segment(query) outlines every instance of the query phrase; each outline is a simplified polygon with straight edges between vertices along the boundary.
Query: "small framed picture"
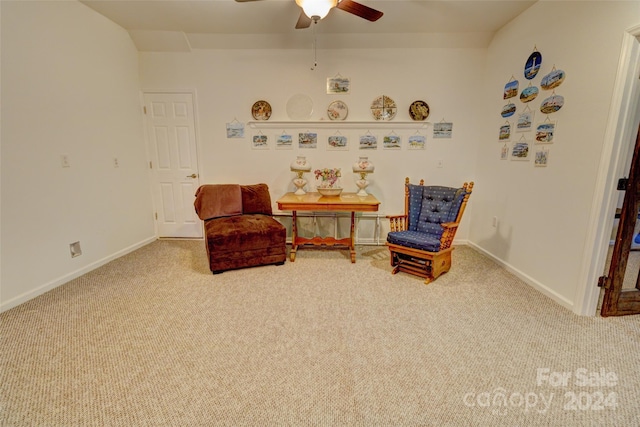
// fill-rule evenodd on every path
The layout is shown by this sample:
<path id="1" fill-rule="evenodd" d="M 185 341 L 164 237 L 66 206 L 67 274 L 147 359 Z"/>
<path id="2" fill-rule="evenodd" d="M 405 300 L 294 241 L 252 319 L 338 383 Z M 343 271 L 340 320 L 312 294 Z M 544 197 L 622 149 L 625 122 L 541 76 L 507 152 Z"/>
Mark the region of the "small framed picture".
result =
<path id="1" fill-rule="evenodd" d="M 526 132 L 531 131 L 534 114 L 534 112 L 530 110 L 525 110 L 523 113 L 519 114 L 516 127 L 517 132 Z"/>
<path id="2" fill-rule="evenodd" d="M 523 138 L 513 144 L 511 152 L 511 159 L 513 160 L 528 161 L 530 158 L 530 144 Z"/>
<path id="3" fill-rule="evenodd" d="M 258 134 L 253 136 L 252 143 L 252 148 L 255 149 L 269 149 L 268 140 L 268 139 L 267 135 L 262 134 Z"/>
<path id="4" fill-rule="evenodd" d="M 548 119 L 541 123 L 536 126 L 535 141 L 538 144 L 546 144 L 554 142 L 554 136 L 557 122 Z"/>
<path id="5" fill-rule="evenodd" d="M 508 122 L 506 123 L 500 127 L 499 134 L 499 141 L 509 141 L 511 137 L 511 124 Z"/>
<path id="6" fill-rule="evenodd" d="M 408 149 L 411 150 L 423 150 L 425 149 L 426 141 L 426 137 L 423 135 L 413 135 L 408 138 Z"/>
<path id="7" fill-rule="evenodd" d="M 235 121 L 236 122 L 226 123 L 226 130 L 227 138 L 244 138 L 244 123 L 239 122 Z"/>
<path id="8" fill-rule="evenodd" d="M 332 135 L 327 138 L 327 150 L 331 150 L 348 151 L 348 140 L 346 136 L 340 135 Z"/>
<path id="9" fill-rule="evenodd" d="M 500 155 L 500 159 L 503 160 L 507 160 L 508 158 L 509 149 L 506 143 L 501 148 Z"/>
<path id="10" fill-rule="evenodd" d="M 317 148 L 317 133 L 310 133 L 306 132 L 308 133 L 299 133 L 299 137 L 298 140 L 299 144 L 299 148 L 304 149 L 313 149 Z"/>
<path id="11" fill-rule="evenodd" d="M 535 155 L 534 163 L 535 167 L 546 167 L 548 163 L 549 154 L 549 150 L 546 148 L 540 148 L 536 150 Z"/>
<path id="12" fill-rule="evenodd" d="M 448 139 L 452 137 L 452 131 L 453 123 L 449 122 L 440 122 L 438 123 L 434 123 L 433 132 L 433 138 Z"/>
<path id="13" fill-rule="evenodd" d="M 377 149 L 377 137 L 373 135 L 369 134 L 364 135 L 360 136 L 359 141 L 359 149 L 364 150 L 373 150 Z"/>
<path id="14" fill-rule="evenodd" d="M 397 150 L 401 149 L 401 137 L 395 134 L 391 134 L 383 137 L 383 149 Z"/>
<path id="15" fill-rule="evenodd" d="M 326 88 L 327 94 L 348 94 L 350 91 L 350 79 L 338 76 L 331 78 L 327 78 L 327 86 Z"/>
<path id="16" fill-rule="evenodd" d="M 275 146 L 276 149 L 286 150 L 290 150 L 293 148 L 292 139 L 292 135 L 286 134 L 280 134 L 282 135 L 277 135 L 275 138 L 276 143 Z"/>

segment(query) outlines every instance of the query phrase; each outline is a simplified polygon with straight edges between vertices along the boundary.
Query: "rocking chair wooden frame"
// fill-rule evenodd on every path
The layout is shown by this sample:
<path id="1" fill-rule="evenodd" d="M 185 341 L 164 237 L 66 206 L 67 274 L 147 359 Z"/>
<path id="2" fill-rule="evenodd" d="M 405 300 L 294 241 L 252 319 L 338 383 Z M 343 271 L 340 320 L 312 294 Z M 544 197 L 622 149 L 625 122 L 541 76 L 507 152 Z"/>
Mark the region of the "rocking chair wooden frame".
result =
<path id="1" fill-rule="evenodd" d="M 387 242 L 386 243 L 390 251 L 390 263 L 393 268 L 392 275 L 401 271 L 425 278 L 425 284 L 429 284 L 443 274 L 450 270 L 452 261 L 451 254 L 454 248 L 451 246 L 475 182 L 465 182 L 461 188 L 466 192 L 464 196 L 454 222 L 441 223 L 443 231 L 440 241 L 440 250 L 436 253 Z M 390 215 L 386 216 L 390 221 L 390 232 L 405 231 L 409 228 L 409 179 L 408 176 L 405 180 L 405 215 Z M 424 185 L 424 179 L 419 182 L 420 187 Z"/>

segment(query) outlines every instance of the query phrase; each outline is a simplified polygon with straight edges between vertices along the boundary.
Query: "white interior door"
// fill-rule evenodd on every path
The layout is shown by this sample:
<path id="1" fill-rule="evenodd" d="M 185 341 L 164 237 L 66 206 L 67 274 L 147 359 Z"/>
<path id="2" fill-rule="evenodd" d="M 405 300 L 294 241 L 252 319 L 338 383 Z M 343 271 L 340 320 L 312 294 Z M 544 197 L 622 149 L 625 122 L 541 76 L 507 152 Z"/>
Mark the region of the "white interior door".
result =
<path id="1" fill-rule="evenodd" d="M 193 96 L 189 93 L 145 93 L 144 97 L 152 179 L 153 195 L 159 237 L 180 237 L 197 238 L 202 237 L 202 225 L 194 210 L 195 193 L 199 185 L 199 181 L 193 101 Z"/>

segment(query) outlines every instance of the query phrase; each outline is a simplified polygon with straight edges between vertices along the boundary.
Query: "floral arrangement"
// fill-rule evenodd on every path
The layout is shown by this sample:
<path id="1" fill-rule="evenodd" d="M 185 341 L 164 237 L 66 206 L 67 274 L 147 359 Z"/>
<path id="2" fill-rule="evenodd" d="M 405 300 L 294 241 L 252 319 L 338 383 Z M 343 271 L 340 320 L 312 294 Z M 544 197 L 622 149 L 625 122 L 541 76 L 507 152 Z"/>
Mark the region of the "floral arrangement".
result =
<path id="1" fill-rule="evenodd" d="M 322 180 L 320 187 L 323 188 L 333 188 L 336 183 L 341 176 L 341 172 L 339 168 L 335 169 L 323 168 L 325 169 L 316 169 L 314 172 L 316 180 L 317 179 L 321 178 Z"/>

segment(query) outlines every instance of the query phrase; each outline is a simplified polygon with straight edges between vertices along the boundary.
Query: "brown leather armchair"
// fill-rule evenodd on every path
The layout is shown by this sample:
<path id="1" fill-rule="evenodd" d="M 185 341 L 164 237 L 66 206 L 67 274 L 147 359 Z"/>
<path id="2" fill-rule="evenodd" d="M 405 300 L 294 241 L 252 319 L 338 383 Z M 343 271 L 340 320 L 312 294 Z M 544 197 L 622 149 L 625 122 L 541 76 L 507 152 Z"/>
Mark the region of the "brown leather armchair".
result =
<path id="1" fill-rule="evenodd" d="M 230 184 L 208 184 L 198 188 L 194 205 L 197 215 L 204 221 L 205 243 L 211 271 L 215 274 L 228 270 L 255 266 L 275 264 L 280 265 L 284 264 L 286 257 L 286 228 L 272 217 L 271 200 L 267 184 L 244 185 Z"/>

